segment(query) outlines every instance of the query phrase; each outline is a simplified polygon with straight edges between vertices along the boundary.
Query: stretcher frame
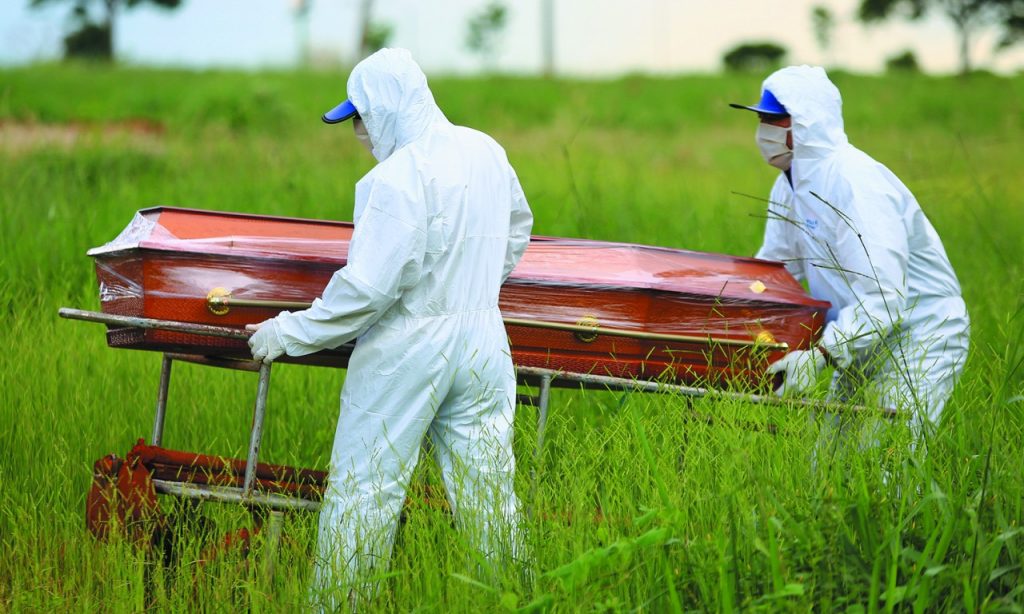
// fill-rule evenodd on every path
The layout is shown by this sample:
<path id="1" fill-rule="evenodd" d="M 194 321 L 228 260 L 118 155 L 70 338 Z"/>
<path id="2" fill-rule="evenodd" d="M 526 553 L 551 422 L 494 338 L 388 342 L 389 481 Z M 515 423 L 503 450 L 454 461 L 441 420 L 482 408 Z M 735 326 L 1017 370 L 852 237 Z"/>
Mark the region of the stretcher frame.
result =
<path id="1" fill-rule="evenodd" d="M 266 415 L 272 365 L 246 359 L 163 352 L 151 440 L 152 446 L 162 446 L 173 362 L 177 361 L 213 367 L 258 373 L 258 382 L 242 487 L 181 482 L 153 478 L 156 493 L 205 502 L 233 503 L 269 513 L 268 539 L 275 544 L 279 538 L 284 513 L 288 511 L 318 511 L 321 502 L 297 495 L 289 496 L 255 490 L 256 472 Z M 565 372 L 533 367 L 516 367 L 517 383 L 538 389 L 538 395 L 517 395 L 517 403 L 537 407 L 537 428 L 534 455 L 538 459 L 543 448 L 552 386 L 577 386 L 587 388 L 676 394 L 687 399 L 702 398 L 737 400 L 763 405 L 792 407 L 836 413 L 878 413 L 890 418 L 897 415 L 896 410 L 809 399 L 796 399 L 642 380 L 636 380 L 609 376 Z M 166 330 L 183 333 L 247 340 L 251 332 L 235 328 L 124 316 L 62 307 L 58 313 L 62 318 L 106 324 L 111 326 Z M 535 491 L 537 476 L 535 472 L 531 477 L 531 494 Z M 273 563 L 270 557 L 265 572 L 270 573 Z"/>

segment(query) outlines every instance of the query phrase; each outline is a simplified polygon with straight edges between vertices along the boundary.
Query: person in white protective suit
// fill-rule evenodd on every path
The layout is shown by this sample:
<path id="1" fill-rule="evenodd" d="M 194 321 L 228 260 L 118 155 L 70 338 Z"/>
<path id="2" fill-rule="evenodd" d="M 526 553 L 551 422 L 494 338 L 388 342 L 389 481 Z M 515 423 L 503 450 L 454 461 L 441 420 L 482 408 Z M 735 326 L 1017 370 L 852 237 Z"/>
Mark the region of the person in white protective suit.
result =
<path id="1" fill-rule="evenodd" d="M 407 487 L 425 437 L 429 436 L 445 481 L 449 502 L 462 528 L 487 557 L 516 556 L 518 501 L 513 489 L 514 460 L 511 447 L 516 381 L 506 333 L 498 306 L 499 290 L 529 244 L 533 217 L 517 177 L 502 148 L 486 134 L 450 123 L 435 102 L 422 70 L 405 49 L 382 49 L 357 64 L 347 82 L 348 99 L 322 116 L 327 124 L 353 119 L 356 134 L 380 162 L 355 185 L 354 230 L 346 266 L 336 272 L 322 294 L 307 310 L 282 314 L 261 324 L 249 342 L 255 359 L 270 361 L 282 355 L 301 356 L 357 339 L 349 363 L 319 526 L 315 589 L 341 593 L 327 600 L 335 605 L 358 594 L 358 574 L 387 565 Z"/>
<path id="2" fill-rule="evenodd" d="M 890 170 L 849 143 L 844 130 L 840 93 L 820 67 L 797 66 L 780 69 L 764 80 L 759 104 L 730 106 L 758 112 L 757 144 L 765 160 L 781 171 L 770 193 L 768 219 L 759 258 L 783 261 L 795 278 L 806 282 L 813 297 L 831 302 L 822 336 L 815 348 L 791 352 L 769 367 L 769 372 L 785 374 L 779 393 L 801 394 L 811 387 L 828 363 L 836 367 L 832 387 L 833 397 L 846 398 L 865 385 L 874 390 L 883 406 L 911 411 L 919 420 L 914 427 L 937 426 L 943 407 L 961 373 L 968 352 L 969 319 L 958 281 L 936 231 L 908 189 Z"/>

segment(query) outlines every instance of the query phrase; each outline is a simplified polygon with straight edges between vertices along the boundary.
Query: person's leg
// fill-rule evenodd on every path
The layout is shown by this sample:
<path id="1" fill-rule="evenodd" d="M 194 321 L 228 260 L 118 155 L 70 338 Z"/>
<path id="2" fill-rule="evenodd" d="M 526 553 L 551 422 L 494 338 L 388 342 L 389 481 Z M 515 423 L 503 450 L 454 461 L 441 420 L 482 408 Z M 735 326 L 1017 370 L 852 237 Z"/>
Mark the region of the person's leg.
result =
<path id="1" fill-rule="evenodd" d="M 823 468 L 828 466 L 835 454 L 836 447 L 839 443 L 843 417 L 840 413 L 829 411 L 811 411 L 808 416 L 812 424 L 812 428 L 817 427 L 817 435 L 811 453 L 810 464 L 813 473 L 819 475 Z M 842 377 L 841 371 L 834 371 L 830 385 L 827 400 L 836 403 L 845 403 L 850 395 L 848 378 Z"/>
<path id="2" fill-rule="evenodd" d="M 969 339 L 969 328 L 965 325 L 950 330 L 938 331 L 922 339 L 913 339 L 905 361 L 889 363 L 879 376 L 878 386 L 881 393 L 882 402 L 908 413 L 915 446 L 923 443 L 927 445 L 939 424 L 946 403 L 961 375 L 968 351 Z"/>
<path id="3" fill-rule="evenodd" d="M 445 393 L 428 379 L 437 369 L 423 363 L 418 373 L 388 373 L 362 365 L 350 369 L 342 394 L 341 407 L 332 454 L 328 484 L 320 513 L 317 553 L 314 570 L 314 596 L 320 608 L 330 611 L 347 601 L 352 604 L 372 596 L 375 587 L 359 583 L 359 576 L 374 568 L 379 571 L 387 568 L 398 520 L 409 480 L 417 462 L 423 438 Z"/>
<path id="4" fill-rule="evenodd" d="M 812 461 L 816 468 L 832 457 L 844 446 L 851 445 L 858 455 L 868 453 L 877 454 L 882 462 L 882 483 L 891 483 L 893 474 L 905 449 L 911 452 L 918 448 L 924 450 L 936 429 L 944 406 L 958 379 L 967 356 L 969 328 L 965 317 L 947 320 L 927 331 L 920 329 L 880 349 L 878 356 L 859 371 L 835 372 L 830 395 L 833 400 L 857 402 L 866 406 L 897 410 L 907 417 L 911 430 L 910 445 L 907 449 L 897 430 L 889 429 L 882 415 L 858 417 L 826 414 Z"/>
<path id="5" fill-rule="evenodd" d="M 512 450 L 512 433 L 515 408 L 516 383 L 511 360 L 498 343 L 498 350 L 490 352 L 470 352 L 470 357 L 459 366 L 449 396 L 439 410 L 430 431 L 438 463 L 442 471 L 450 502 L 460 527 L 488 560 L 495 562 L 520 556 L 519 503 L 513 488 L 515 462 Z"/>

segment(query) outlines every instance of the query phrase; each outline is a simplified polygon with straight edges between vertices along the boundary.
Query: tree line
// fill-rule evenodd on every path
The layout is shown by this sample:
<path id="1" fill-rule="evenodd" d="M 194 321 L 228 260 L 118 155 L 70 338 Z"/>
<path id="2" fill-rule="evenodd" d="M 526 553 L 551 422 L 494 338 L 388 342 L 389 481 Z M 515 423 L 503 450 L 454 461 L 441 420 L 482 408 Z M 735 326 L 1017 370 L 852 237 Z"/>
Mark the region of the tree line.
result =
<path id="1" fill-rule="evenodd" d="M 1024 40 L 1024 0 L 860 0 L 854 17 L 863 24 L 871 25 L 895 18 L 917 20 L 934 13 L 942 14 L 954 26 L 961 74 L 968 74 L 973 68 L 970 52 L 972 42 L 985 30 L 997 33 L 996 53 Z M 142 5 L 150 5 L 169 10 L 179 8 L 182 0 L 28 0 L 33 7 L 62 3 L 70 5 L 70 28 L 63 40 L 65 58 L 87 58 L 109 61 L 115 58 L 113 45 L 115 24 L 120 13 Z M 467 20 L 465 45 L 468 50 L 478 55 L 486 68 L 494 68 L 510 9 L 500 0 L 488 0 Z M 786 53 L 786 49 L 774 41 L 745 42 L 728 50 L 723 57 L 723 65 L 730 70 L 759 70 L 780 64 Z M 359 30 L 357 56 L 363 57 L 388 44 L 394 32 L 392 25 L 373 19 L 374 0 L 359 0 Z M 555 0 L 540 0 L 542 4 L 540 29 L 544 74 L 554 73 L 554 39 L 557 31 Z M 812 8 L 811 22 L 816 41 L 827 57 L 836 20 L 831 11 L 822 5 Z M 917 68 L 916 59 L 910 50 L 889 60 L 889 67 Z M 293 9 L 300 24 L 307 18 L 312 0 L 292 0 Z M 307 57 L 304 49 L 300 56 Z"/>

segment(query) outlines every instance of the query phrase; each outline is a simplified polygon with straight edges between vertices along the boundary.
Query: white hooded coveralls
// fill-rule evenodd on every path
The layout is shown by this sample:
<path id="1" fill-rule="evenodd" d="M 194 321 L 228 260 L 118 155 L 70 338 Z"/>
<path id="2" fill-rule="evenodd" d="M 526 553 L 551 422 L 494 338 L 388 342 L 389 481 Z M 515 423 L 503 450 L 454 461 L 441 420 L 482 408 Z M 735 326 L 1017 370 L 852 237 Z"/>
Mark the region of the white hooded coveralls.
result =
<path id="1" fill-rule="evenodd" d="M 960 286 L 937 233 L 911 193 L 890 170 L 849 143 L 843 125 L 840 93 L 820 67 L 799 66 L 780 69 L 765 80 L 762 88 L 771 91 L 791 115 L 794 156 L 789 175 L 782 172 L 772 188 L 763 244 L 757 255 L 761 258 L 783 261 L 794 276 L 807 282 L 812 296 L 832 302 L 820 343 L 837 365 L 833 393 L 844 397 L 866 381 L 875 386 L 883 406 L 913 410 L 928 423 L 937 424 L 943 407 L 962 370 L 968 351 L 969 321 Z"/>
<path id="2" fill-rule="evenodd" d="M 320 521 L 315 583 L 322 588 L 351 586 L 356 573 L 376 563 L 386 568 L 407 486 L 425 436 L 430 436 L 444 478 L 451 507 L 465 530 L 486 554 L 514 543 L 518 502 L 513 489 L 514 461 L 511 446 L 516 384 L 506 333 L 498 306 L 499 289 L 527 247 L 533 218 L 516 175 L 501 147 L 486 134 L 449 123 L 433 99 L 424 75 L 407 50 L 383 49 L 358 64 L 349 76 L 347 92 L 365 124 L 379 164 L 355 185 L 354 230 L 346 266 L 335 273 L 321 296 L 305 311 L 280 314 L 273 322 L 288 355 L 301 356 L 358 339 L 350 359 Z"/>

